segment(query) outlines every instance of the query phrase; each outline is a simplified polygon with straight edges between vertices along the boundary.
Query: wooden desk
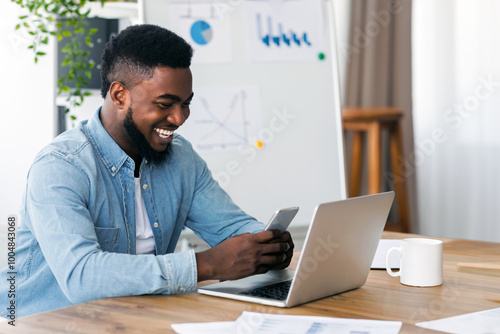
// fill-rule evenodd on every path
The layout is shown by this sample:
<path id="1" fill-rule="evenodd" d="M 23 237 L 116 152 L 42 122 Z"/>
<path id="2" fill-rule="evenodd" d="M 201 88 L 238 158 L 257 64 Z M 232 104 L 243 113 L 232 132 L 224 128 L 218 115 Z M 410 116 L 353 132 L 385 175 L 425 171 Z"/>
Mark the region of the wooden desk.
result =
<path id="1" fill-rule="evenodd" d="M 500 277 L 487 274 L 481 274 L 458 271 L 456 263 L 461 262 L 500 262 L 500 243 L 444 239 L 444 284 L 438 287 L 422 288 L 404 286 L 399 283 L 399 279 L 390 277 L 385 271 L 372 270 L 365 285 L 358 289 L 289 309 L 277 308 L 207 296 L 200 295 L 195 292 L 180 295 L 164 296 L 140 296 L 103 299 L 37 315 L 17 319 L 15 328 L 4 323 L 0 325 L 0 333 L 154 333 L 173 333 L 170 324 L 175 323 L 217 321 L 233 321 L 244 311 L 279 314 L 310 315 L 349 318 L 358 318 L 403 321 L 402 333 L 431 333 L 435 332 L 414 326 L 416 322 L 432 320 L 500 307 Z M 384 231 L 384 238 L 404 238 L 412 235 Z"/>

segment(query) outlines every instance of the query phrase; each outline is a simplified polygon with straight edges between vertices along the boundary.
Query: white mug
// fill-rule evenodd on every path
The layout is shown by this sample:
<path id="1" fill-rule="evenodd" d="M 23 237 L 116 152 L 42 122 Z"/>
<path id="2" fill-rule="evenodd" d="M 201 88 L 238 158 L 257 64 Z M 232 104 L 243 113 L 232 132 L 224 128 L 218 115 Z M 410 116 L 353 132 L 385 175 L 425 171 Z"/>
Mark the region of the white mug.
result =
<path id="1" fill-rule="evenodd" d="M 443 242 L 440 240 L 421 238 L 408 238 L 402 240 L 401 247 L 393 247 L 388 250 L 386 258 L 386 269 L 389 275 L 395 277 L 400 276 L 400 282 L 405 285 L 424 287 L 437 286 L 443 284 Z M 397 272 L 392 271 L 389 265 L 389 260 L 390 254 L 395 251 L 400 252 L 400 270 Z"/>

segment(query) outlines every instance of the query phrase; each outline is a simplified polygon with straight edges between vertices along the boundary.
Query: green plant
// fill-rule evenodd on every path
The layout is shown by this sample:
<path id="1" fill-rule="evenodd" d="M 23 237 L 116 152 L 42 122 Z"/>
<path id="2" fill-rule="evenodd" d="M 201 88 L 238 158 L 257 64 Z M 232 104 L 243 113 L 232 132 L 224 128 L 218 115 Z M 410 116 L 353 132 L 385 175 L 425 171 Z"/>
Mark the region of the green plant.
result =
<path id="1" fill-rule="evenodd" d="M 85 97 L 92 94 L 84 90 L 91 78 L 91 69 L 96 65 L 88 60 L 89 52 L 83 50 L 81 40 L 90 47 L 92 41 L 92 37 L 98 30 L 94 28 L 89 29 L 87 20 L 91 10 L 84 7 L 89 2 L 100 2 L 103 7 L 105 0 L 11 0 L 11 1 L 28 10 L 28 14 L 19 17 L 20 23 L 16 25 L 15 29 L 25 29 L 32 38 L 32 43 L 27 47 L 34 52 L 34 60 L 37 64 L 39 57 L 46 55 L 44 47 L 48 45 L 50 38 L 57 38 L 57 42 L 68 41 L 61 50 L 64 55 L 64 59 L 60 60 L 62 66 L 68 66 L 68 74 L 60 75 L 57 81 L 58 89 L 58 94 L 68 93 L 66 113 L 70 112 L 71 108 L 82 104 Z M 76 120 L 76 115 L 70 115 L 71 119 Z"/>

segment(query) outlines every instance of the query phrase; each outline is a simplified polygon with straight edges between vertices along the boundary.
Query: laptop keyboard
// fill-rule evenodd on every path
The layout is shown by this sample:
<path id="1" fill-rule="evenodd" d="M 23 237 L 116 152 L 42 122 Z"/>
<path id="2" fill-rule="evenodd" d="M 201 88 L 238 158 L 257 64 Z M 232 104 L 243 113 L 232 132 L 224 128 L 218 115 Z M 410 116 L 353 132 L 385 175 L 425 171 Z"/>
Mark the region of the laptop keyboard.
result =
<path id="1" fill-rule="evenodd" d="M 277 300 L 286 300 L 291 284 L 293 280 L 289 280 L 254 289 L 247 291 L 240 292 L 239 294 L 243 295 L 259 297 L 267 298 Z"/>

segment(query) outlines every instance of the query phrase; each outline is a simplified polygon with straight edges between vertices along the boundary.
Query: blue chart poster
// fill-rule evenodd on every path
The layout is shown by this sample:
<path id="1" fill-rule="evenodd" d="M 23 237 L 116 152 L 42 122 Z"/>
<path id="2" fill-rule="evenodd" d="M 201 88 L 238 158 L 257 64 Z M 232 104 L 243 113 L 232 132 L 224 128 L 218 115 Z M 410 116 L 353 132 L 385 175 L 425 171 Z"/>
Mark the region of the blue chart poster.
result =
<path id="1" fill-rule="evenodd" d="M 257 1 L 247 0 L 245 4 L 246 26 L 247 56 L 250 61 L 317 61 L 319 54 L 324 52 L 324 25 L 322 5 L 321 0 L 269 1 Z"/>
<path id="2" fill-rule="evenodd" d="M 192 63 L 213 63 L 228 62 L 232 61 L 232 52 L 230 23 L 228 17 L 222 15 L 218 15 L 217 8 L 217 3 L 173 3 L 171 6 L 171 20 L 172 24 L 171 28 L 190 43 L 195 51 Z"/>
<path id="3" fill-rule="evenodd" d="M 285 31 L 282 23 L 274 24 L 272 16 L 267 16 L 267 22 L 262 22 L 261 14 L 257 13 L 256 15 L 257 35 L 260 39 L 267 47 L 271 47 L 271 44 L 278 47 L 283 46 L 287 46 L 289 47 L 293 45 L 306 48 L 312 46 L 308 36 L 310 34 L 306 31 L 300 33 L 292 29 Z M 277 25 L 277 31 L 273 31 L 273 26 Z"/>

